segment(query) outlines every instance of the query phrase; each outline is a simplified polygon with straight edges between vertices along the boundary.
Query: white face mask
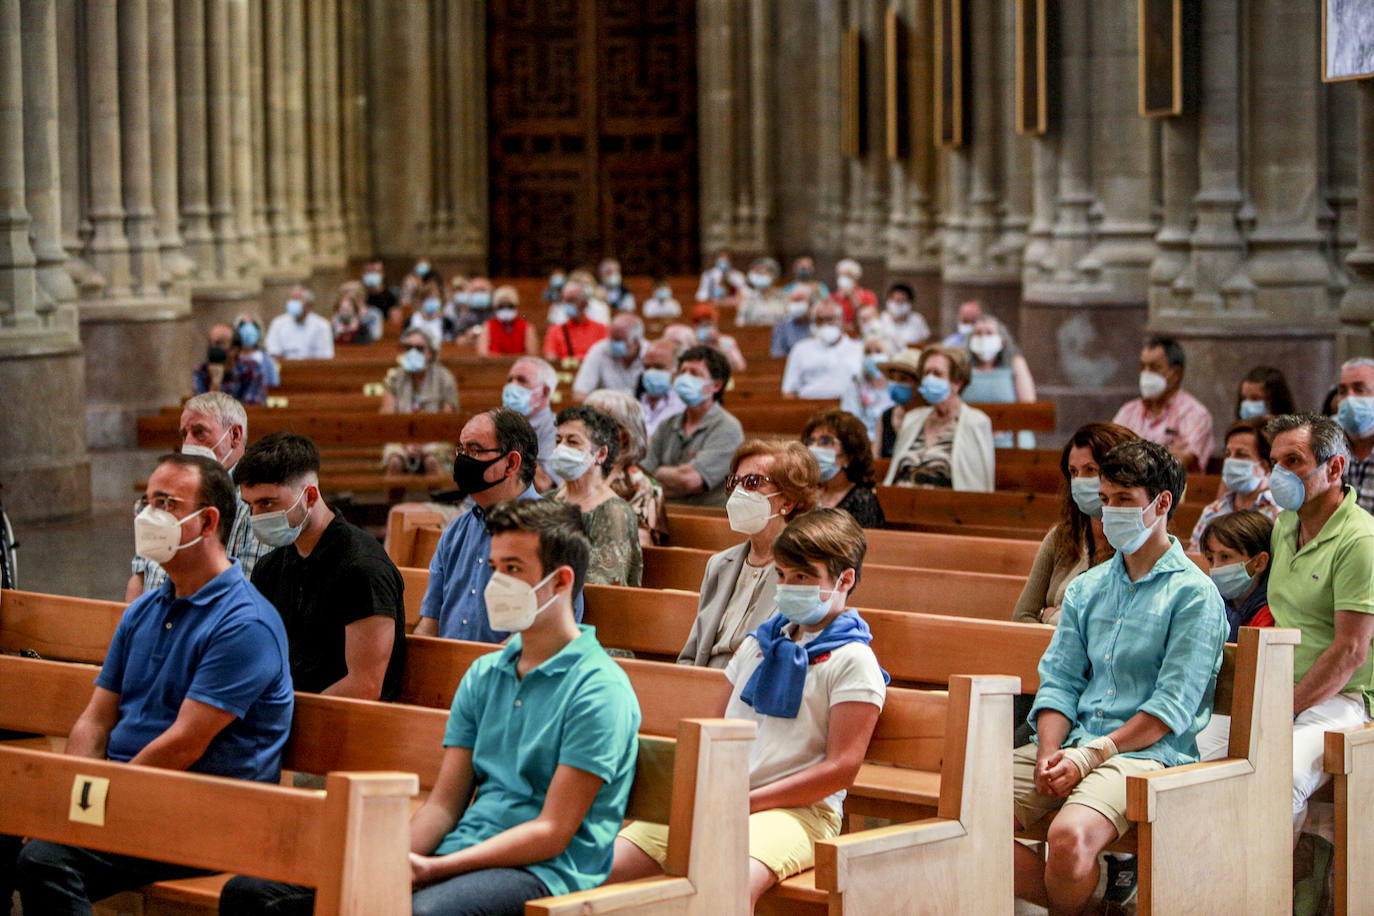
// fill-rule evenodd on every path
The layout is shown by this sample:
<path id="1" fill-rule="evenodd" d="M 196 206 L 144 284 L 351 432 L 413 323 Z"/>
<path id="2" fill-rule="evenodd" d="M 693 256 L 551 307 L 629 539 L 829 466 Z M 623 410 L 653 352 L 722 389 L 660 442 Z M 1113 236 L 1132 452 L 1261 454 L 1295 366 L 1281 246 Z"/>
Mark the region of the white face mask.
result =
<path id="1" fill-rule="evenodd" d="M 845 274 L 837 277 L 837 288 L 841 291 L 847 292 L 853 290 L 856 284 L 855 279 L 849 275 Z"/>
<path id="2" fill-rule="evenodd" d="M 970 339 L 968 344 L 970 351 L 982 361 L 990 362 L 1003 350 L 1003 343 L 1000 334 L 975 334 Z"/>
<path id="3" fill-rule="evenodd" d="M 193 455 L 206 458 L 222 464 L 222 461 L 215 451 L 218 447 L 229 435 L 232 429 L 226 430 L 220 438 L 212 445 L 208 447 L 195 444 L 183 445 L 180 450 L 182 455 Z"/>
<path id="4" fill-rule="evenodd" d="M 967 338 L 973 335 L 975 325 L 972 323 L 959 322 L 957 325 L 957 330 L 960 336 Z"/>
<path id="5" fill-rule="evenodd" d="M 901 300 L 897 300 L 889 299 L 886 304 L 887 311 L 896 319 L 904 319 L 909 313 L 911 309 L 911 303 Z"/>
<path id="6" fill-rule="evenodd" d="M 763 530 L 769 520 L 781 513 L 771 513 L 770 497 L 756 491 L 745 490 L 742 486 L 734 490 L 727 501 L 726 508 L 730 527 L 733 531 L 747 535 L 753 535 Z"/>
<path id="7" fill-rule="evenodd" d="M 185 544 L 180 544 L 182 525 L 204 512 L 206 506 L 179 520 L 171 512 L 148 505 L 135 518 L 135 550 L 137 554 L 159 564 L 164 564 L 172 559 L 179 550 L 192 546 L 203 539 L 203 535 Z"/>
<path id="8" fill-rule="evenodd" d="M 520 632 L 529 628 L 540 613 L 556 599 L 556 593 L 542 604 L 538 603 L 536 591 L 556 575 L 556 569 L 533 586 L 513 576 L 494 571 L 484 590 L 484 598 L 489 625 L 493 630 L 509 632 Z"/>
<path id="9" fill-rule="evenodd" d="M 1147 370 L 1140 372 L 1139 383 L 1139 389 L 1143 398 L 1152 400 L 1162 395 L 1167 388 L 1168 382 L 1166 377 L 1157 373 Z"/>
<path id="10" fill-rule="evenodd" d="M 838 342 L 842 334 L 841 328 L 836 325 L 821 325 L 816 328 L 815 334 L 817 338 L 827 345 L 832 345 Z"/>
<path id="11" fill-rule="evenodd" d="M 586 451 L 580 450 L 566 444 L 558 444 L 549 459 L 550 469 L 561 478 L 565 480 L 573 480 L 578 479 L 589 470 L 593 463 L 592 455 Z"/>
<path id="12" fill-rule="evenodd" d="M 788 316 L 794 320 L 802 318 L 809 312 L 809 303 L 805 300 L 789 300 L 786 309 Z"/>

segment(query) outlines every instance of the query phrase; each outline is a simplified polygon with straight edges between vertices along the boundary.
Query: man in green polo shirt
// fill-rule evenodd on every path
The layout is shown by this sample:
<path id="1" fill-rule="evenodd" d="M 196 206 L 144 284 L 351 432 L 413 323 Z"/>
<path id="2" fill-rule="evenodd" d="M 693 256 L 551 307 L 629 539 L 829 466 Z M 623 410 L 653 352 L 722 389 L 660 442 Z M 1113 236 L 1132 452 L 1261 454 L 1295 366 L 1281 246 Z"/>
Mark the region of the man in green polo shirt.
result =
<path id="1" fill-rule="evenodd" d="M 1324 732 L 1369 723 L 1374 694 L 1374 659 L 1369 652 L 1374 634 L 1374 517 L 1358 506 L 1354 490 L 1341 482 L 1350 455 L 1344 432 L 1329 418 L 1311 415 L 1284 415 L 1271 420 L 1264 429 L 1272 444 L 1271 492 L 1282 510 L 1273 530 L 1268 599 L 1276 626 L 1298 628 L 1303 637 L 1294 654 L 1293 823 L 1295 842 L 1307 817 L 1307 798 L 1330 777 L 1323 771 Z"/>
<path id="2" fill-rule="evenodd" d="M 628 678 L 597 642 L 594 629 L 575 622 L 572 603 L 582 587 L 591 548 L 578 509 L 567 503 L 520 499 L 498 504 L 487 512 L 492 576 L 484 595 L 492 626 L 514 634 L 502 650 L 479 658 L 458 685 L 444 739 L 444 757 L 433 792 L 411 820 L 412 913 L 450 916 L 523 914 L 525 901 L 599 886 L 610 873 L 614 840 L 623 818 L 635 768 L 640 711 Z M 311 913 L 313 890 L 240 877 L 230 880 L 221 897 L 220 914 Z"/>

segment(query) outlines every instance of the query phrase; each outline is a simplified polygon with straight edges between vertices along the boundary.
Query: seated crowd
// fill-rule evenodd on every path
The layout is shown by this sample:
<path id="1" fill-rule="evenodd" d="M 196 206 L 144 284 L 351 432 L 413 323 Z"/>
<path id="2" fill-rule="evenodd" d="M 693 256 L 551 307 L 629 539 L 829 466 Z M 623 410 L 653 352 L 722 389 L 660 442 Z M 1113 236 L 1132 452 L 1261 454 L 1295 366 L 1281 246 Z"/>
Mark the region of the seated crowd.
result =
<path id="1" fill-rule="evenodd" d="M 442 359 L 445 344 L 465 343 L 479 356 L 512 357 L 498 395 L 454 426 L 452 442 L 390 443 L 380 451 L 385 473 L 450 477 L 455 488 L 429 569 L 414 635 L 493 643 L 455 686 L 435 788 L 410 820 L 414 913 L 522 913 L 525 901 L 663 872 L 668 825 L 625 820 L 642 713 L 627 677 L 583 621 L 584 585 L 641 586 L 652 549 L 667 543 L 670 507 L 720 507 L 738 542 L 709 556 L 679 664 L 724 669 L 721 715 L 758 725 L 749 771 L 749 889 L 754 903 L 775 884 L 813 866 L 815 843 L 840 833 L 845 803 L 888 693 L 868 625 L 851 603 L 873 530 L 887 525 L 881 486 L 993 492 L 998 449 L 1036 447 L 1028 432 L 999 429 L 977 404 L 1035 402 L 1033 373 L 1005 324 L 974 300 L 959 306 L 955 332 L 937 342 L 910 286 L 893 283 L 881 303 L 855 260 L 839 261 L 831 287 L 800 257 L 786 279 L 771 257 L 737 268 L 729 250 L 718 251 L 685 313 L 664 278 L 639 302 L 614 261 L 551 275 L 537 317 L 523 313 L 518 289 L 482 277 L 442 276 L 423 259 L 393 288 L 376 260 L 340 289 L 331 319 L 315 314 L 311 291 L 297 286 L 265 332 L 256 316 L 214 327 L 179 420 L 180 452 L 158 459 L 134 519 L 136 548 L 125 613 L 67 752 L 269 782 L 279 779 L 293 690 L 389 702 L 397 697 L 406 662 L 404 579 L 378 541 L 324 501 L 321 451 L 307 436 L 278 432 L 250 441 L 247 405 L 261 405 L 291 359 L 328 359 L 347 346 L 394 341 L 400 354 L 380 381 L 380 413 L 458 412 L 460 384 Z M 1213 416 L 1182 387 L 1186 357 L 1177 341 L 1152 336 L 1140 351 L 1139 397 L 1076 431 L 1059 450 L 1060 519 L 1044 536 L 1010 620 L 1056 628 L 1039 666 L 1040 689 L 1020 707 L 1011 786 L 1017 827 L 1048 823 L 1046 849 L 1015 845 L 1015 893 L 1056 913 L 1084 912 L 1100 884 L 1100 858 L 1127 830 L 1126 777 L 1225 755 L 1229 721 L 1211 713 L 1224 644 L 1246 626 L 1299 628 L 1293 695 L 1293 842 L 1309 837 L 1312 883 L 1324 881 L 1332 828 L 1307 803 L 1323 781 L 1323 732 L 1371 722 L 1374 675 L 1374 359 L 1343 364 L 1327 416 L 1298 412 L 1282 372 L 1261 366 L 1242 379 L 1218 457 L 1220 484 L 1184 541 L 1168 532 L 1190 480 L 1213 466 Z M 87 901 L 192 870 L 53 843 L 0 844 L 27 912 L 78 912 Z M 754 436 L 726 406 L 750 365 L 739 340 L 756 324 L 783 365 L 776 403 L 818 402 L 789 440 Z M 312 889 L 239 876 L 224 888 L 221 913 L 312 913 Z M 1133 858 L 1108 857 L 1107 901 L 1125 904 L 1135 891 Z"/>

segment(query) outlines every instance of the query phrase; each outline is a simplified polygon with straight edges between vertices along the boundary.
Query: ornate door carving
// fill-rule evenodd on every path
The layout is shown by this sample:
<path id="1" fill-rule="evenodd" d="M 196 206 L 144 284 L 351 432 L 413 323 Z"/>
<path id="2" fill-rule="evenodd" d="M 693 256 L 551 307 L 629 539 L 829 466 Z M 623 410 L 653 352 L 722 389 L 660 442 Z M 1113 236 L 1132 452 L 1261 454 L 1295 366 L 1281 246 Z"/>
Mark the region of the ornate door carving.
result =
<path id="1" fill-rule="evenodd" d="M 627 274 L 693 272 L 697 266 L 696 74 L 695 4 L 684 0 L 491 0 L 488 17 L 491 162 L 491 272 L 500 275 L 537 275 L 558 268 L 592 264 L 603 255 L 615 254 Z"/>

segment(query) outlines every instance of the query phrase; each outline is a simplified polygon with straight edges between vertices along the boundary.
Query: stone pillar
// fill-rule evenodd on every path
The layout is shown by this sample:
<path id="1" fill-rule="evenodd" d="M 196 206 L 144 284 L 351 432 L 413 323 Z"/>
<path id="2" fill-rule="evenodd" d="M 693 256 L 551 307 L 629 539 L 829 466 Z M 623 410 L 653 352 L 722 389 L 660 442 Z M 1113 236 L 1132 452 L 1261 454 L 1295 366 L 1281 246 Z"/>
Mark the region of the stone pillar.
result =
<path id="1" fill-rule="evenodd" d="M 254 214 L 254 149 L 253 110 L 257 108 L 252 91 L 251 59 L 249 27 L 249 0 L 228 0 L 230 81 L 231 85 L 230 119 L 231 175 L 235 238 L 238 251 L 236 261 L 241 279 L 255 284 L 263 263 L 263 255 L 258 246 L 258 234 Z"/>
<path id="2" fill-rule="evenodd" d="M 1336 364 L 1354 356 L 1374 355 L 1371 331 L 1374 327 L 1374 80 L 1362 80 L 1357 82 L 1358 102 L 1358 160 L 1356 165 L 1358 180 L 1358 230 L 1356 246 L 1344 261 L 1350 273 L 1350 283 L 1341 300 L 1339 313 L 1341 324 L 1335 355 Z"/>
<path id="3" fill-rule="evenodd" d="M 274 192 L 281 179 L 280 172 L 273 172 L 273 150 L 268 134 L 281 129 L 276 120 L 280 112 L 280 101 L 273 103 L 265 73 L 268 67 L 269 49 L 263 26 L 270 20 L 276 22 L 278 17 L 269 15 L 265 0 L 246 0 L 248 21 L 247 36 L 249 55 L 248 78 L 251 139 L 251 160 L 253 187 L 253 224 L 263 272 L 273 269 L 281 261 L 279 236 L 283 230 L 278 224 L 280 209 L 276 204 Z"/>
<path id="4" fill-rule="evenodd" d="M 417 2 L 400 4 L 365 4 L 367 47 L 388 49 L 368 70 L 368 98 L 381 100 L 369 113 L 365 126 L 371 170 L 368 208 L 379 256 L 412 258 L 425 249 L 429 238 L 431 161 L 426 152 L 430 147 L 430 96 L 431 92 L 428 3 Z"/>
<path id="5" fill-rule="evenodd" d="M 733 132 L 733 88 L 730 62 L 732 37 L 730 18 L 731 4 L 726 0 L 701 0 L 698 5 L 699 165 L 699 211 L 702 253 L 708 259 L 719 247 L 733 245 L 733 171 L 734 155 Z"/>
<path id="6" fill-rule="evenodd" d="M 135 292 L 143 296 L 160 295 L 162 277 L 157 230 L 157 216 L 153 206 L 149 117 L 148 0 L 127 0 L 119 3 L 118 16 L 120 135 L 126 233 L 128 237 L 131 269 Z"/>
<path id="7" fill-rule="evenodd" d="M 306 168 L 307 175 L 305 212 L 310 246 L 310 263 L 319 269 L 336 266 L 336 253 L 330 250 L 330 241 L 327 234 L 329 182 L 328 155 L 333 145 L 328 135 L 326 104 L 326 86 L 327 66 L 324 46 L 332 37 L 326 30 L 327 5 L 321 0 L 312 0 L 304 8 L 306 130 L 308 138 Z"/>
<path id="8" fill-rule="evenodd" d="M 305 68 L 304 0 L 279 0 L 283 3 L 282 18 L 283 68 L 280 72 L 283 86 L 285 159 L 286 163 L 285 184 L 289 240 L 287 244 L 288 262 L 296 272 L 308 272 L 313 254 L 311 226 L 306 213 L 308 195 L 309 149 L 308 143 Z"/>
<path id="9" fill-rule="evenodd" d="M 364 79 L 366 23 L 360 0 L 340 0 L 340 44 L 341 200 L 342 219 L 349 255 L 354 258 L 371 256 L 373 246 L 368 204 L 368 136 L 364 126 L 366 110 L 366 83 Z M 484 208 L 486 199 L 485 140 L 483 135 L 481 193 Z M 478 97 L 485 112 L 485 92 Z M 485 237 L 486 225 L 484 216 L 482 230 Z M 473 0 L 480 7 L 480 0 Z"/>
<path id="10" fill-rule="evenodd" d="M 738 191 L 739 207 L 735 246 L 756 254 L 770 253 L 771 245 L 770 227 L 774 216 L 771 136 L 772 106 L 770 94 L 770 73 L 773 62 L 773 5 L 766 0 L 750 0 L 747 10 L 748 68 L 741 76 L 747 80 L 747 95 L 742 99 L 744 107 L 735 113 L 743 122 L 737 128 L 747 145 L 744 160 L 745 171 L 741 178 L 744 186 Z"/>
<path id="11" fill-rule="evenodd" d="M 218 274 L 210 224 L 209 191 L 207 169 L 207 122 L 205 52 L 206 37 L 204 0 L 177 0 L 177 62 L 180 189 L 181 211 L 185 250 L 196 266 L 196 281 L 206 282 Z"/>
<path id="12" fill-rule="evenodd" d="M 177 150 L 178 144 L 174 14 L 172 0 L 148 0 L 149 137 L 153 204 L 156 215 L 159 259 L 162 272 L 161 285 L 166 286 L 188 277 L 195 264 L 184 254 L 179 222 Z"/>
<path id="13" fill-rule="evenodd" d="M 37 262 L 29 239 L 30 217 L 26 204 L 24 88 L 23 69 L 23 36 L 19 6 L 13 3 L 0 5 L 0 76 L 0 136 L 15 138 L 20 142 L 9 141 L 0 162 L 0 326 L 32 326 L 37 324 L 38 293 L 35 268 Z"/>
<path id="14" fill-rule="evenodd" d="M 1018 286 L 1018 295 L 1023 252 L 1027 243 L 1032 204 L 1033 174 L 1033 153 L 1031 139 L 1016 133 L 1015 88 L 1015 3 L 998 5 L 1001 55 L 997 74 L 998 82 L 996 89 L 1000 131 L 1000 169 L 1002 194 L 999 237 L 987 252 L 990 264 Z"/>
<path id="15" fill-rule="evenodd" d="M 452 141 L 452 128 L 447 113 L 450 91 L 453 86 L 452 53 L 447 39 L 449 31 L 449 4 L 444 0 L 430 0 L 429 51 L 432 63 L 430 73 L 431 127 L 430 144 L 427 150 L 430 162 L 431 186 L 428 193 L 429 239 L 426 250 L 446 261 L 452 256 L 454 227 L 452 190 L 448 165 L 448 150 Z"/>
<path id="16" fill-rule="evenodd" d="M 885 7 L 875 3 L 856 3 L 848 5 L 849 27 L 858 28 L 863 48 L 861 85 L 865 90 L 858 100 L 863 128 L 863 154 L 846 162 L 848 192 L 844 231 L 844 253 L 861 261 L 866 266 L 865 285 L 881 287 L 886 280 L 881 271 L 873 271 L 872 266 L 883 267 L 885 208 L 889 196 L 886 152 L 885 97 L 885 50 L 882 30 Z"/>
<path id="17" fill-rule="evenodd" d="M 103 278 L 105 295 L 116 296 L 126 294 L 130 287 L 129 241 L 125 234 L 120 145 L 119 55 L 117 42 L 111 38 L 119 32 L 116 0 L 90 0 L 84 6 L 86 29 L 84 44 L 86 54 L 85 79 L 88 124 L 89 212 L 90 238 L 87 248 L 90 262 Z"/>
<path id="18" fill-rule="evenodd" d="M 205 107 L 206 167 L 208 180 L 210 232 L 214 254 L 214 275 L 222 284 L 237 281 L 239 272 L 237 227 L 235 220 L 233 193 L 233 173 L 232 94 L 229 53 L 230 55 L 229 0 L 208 0 L 205 6 L 205 74 L 206 78 Z"/>
<path id="19" fill-rule="evenodd" d="M 57 86 L 60 115 L 58 122 L 58 169 L 61 186 L 61 243 L 67 254 L 66 269 L 81 296 L 96 295 L 104 288 L 106 281 L 87 259 L 87 244 L 94 230 L 88 217 L 91 208 L 90 177 L 92 169 L 83 161 L 89 146 L 90 127 L 93 116 L 80 73 L 85 64 L 84 43 L 85 25 L 75 0 L 57 0 Z"/>
<path id="20" fill-rule="evenodd" d="M 813 223 L 812 244 L 818 252 L 832 252 L 842 248 L 845 211 L 844 162 L 835 128 L 841 123 L 840 100 L 840 37 L 843 23 L 838 2 L 820 3 L 815 22 L 814 36 L 817 41 L 817 98 L 815 106 L 815 124 L 833 126 L 830 130 L 820 129 L 815 137 L 816 155 L 815 188 L 817 203 Z"/>
<path id="21" fill-rule="evenodd" d="M 65 265 L 66 259 L 61 240 L 61 185 L 59 177 L 56 11 L 54 0 L 24 0 L 21 7 L 23 58 L 23 148 L 25 204 L 30 218 L 29 234 L 36 265 L 38 308 L 47 312 L 60 303 L 71 303 L 76 297 L 76 291 Z"/>
<path id="22" fill-rule="evenodd" d="M 343 153 L 340 117 L 340 103 L 339 68 L 341 39 L 339 0 L 323 0 L 324 13 L 321 24 L 325 34 L 320 65 L 324 71 L 322 104 L 324 109 L 324 135 L 326 146 L 324 188 L 324 244 L 337 265 L 347 259 L 341 208 L 341 178 L 340 163 Z"/>
<path id="23" fill-rule="evenodd" d="M 484 0 L 449 0 L 449 45 L 452 54 L 448 118 L 454 137 L 448 156 L 449 179 L 453 194 L 453 215 L 455 226 L 455 253 L 460 267 L 472 269 L 484 268 L 487 260 L 488 242 L 486 63 L 486 5 Z"/>

